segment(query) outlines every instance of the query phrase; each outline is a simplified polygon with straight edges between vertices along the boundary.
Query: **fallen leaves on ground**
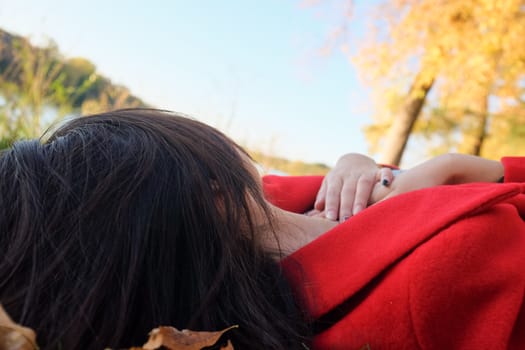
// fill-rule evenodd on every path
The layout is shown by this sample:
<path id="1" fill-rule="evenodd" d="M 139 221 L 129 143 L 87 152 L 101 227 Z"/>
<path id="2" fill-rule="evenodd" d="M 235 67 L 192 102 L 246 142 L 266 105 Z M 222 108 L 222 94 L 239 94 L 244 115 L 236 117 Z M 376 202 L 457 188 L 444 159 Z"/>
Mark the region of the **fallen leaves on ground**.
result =
<path id="1" fill-rule="evenodd" d="M 215 346 L 224 333 L 239 327 L 235 325 L 219 331 L 212 332 L 204 331 L 193 331 L 185 329 L 181 331 L 172 327 L 160 327 L 153 330 L 150 333 L 148 342 L 144 344 L 142 348 L 133 348 L 129 350 L 154 350 L 159 349 L 162 347 L 172 350 L 200 350 L 207 347 Z M 229 350 L 234 350 L 234 348 L 229 340 L 225 346 L 221 346 L 220 349 Z"/>
<path id="2" fill-rule="evenodd" d="M 217 349 L 228 350 L 235 350 L 229 339 L 225 345 L 217 344 L 221 337 L 227 332 L 238 327 L 236 324 L 220 331 L 208 332 L 210 331 L 194 331 L 185 329 L 181 331 L 173 327 L 162 326 L 154 329 L 150 332 L 148 341 L 141 347 L 134 347 L 128 350 L 155 350 L 163 348 L 169 350 L 200 350 L 214 346 L 221 346 Z M 0 350 L 39 350 L 38 346 L 36 342 L 36 335 L 33 330 L 15 323 L 11 319 L 0 304 Z"/>
<path id="3" fill-rule="evenodd" d="M 0 304 L 0 350 L 34 350 L 38 349 L 36 342 L 36 334 L 32 329 L 19 325 L 12 321 Z"/>

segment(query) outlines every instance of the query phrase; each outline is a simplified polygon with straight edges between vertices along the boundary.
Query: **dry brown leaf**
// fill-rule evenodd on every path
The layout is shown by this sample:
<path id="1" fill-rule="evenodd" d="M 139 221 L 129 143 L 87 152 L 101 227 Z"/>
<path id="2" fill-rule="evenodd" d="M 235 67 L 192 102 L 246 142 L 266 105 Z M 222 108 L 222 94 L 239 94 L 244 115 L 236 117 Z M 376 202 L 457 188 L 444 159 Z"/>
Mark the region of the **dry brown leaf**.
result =
<path id="1" fill-rule="evenodd" d="M 153 330 L 150 333 L 148 342 L 143 345 L 142 349 L 147 350 L 153 350 L 165 347 L 170 350 L 200 350 L 205 347 L 209 347 L 215 345 L 219 339 L 225 332 L 238 327 L 236 324 L 223 330 L 214 332 L 198 331 L 193 331 L 185 329 L 181 331 L 173 327 L 160 327 Z M 226 346 L 221 348 L 227 350 L 235 350 L 229 340 Z"/>
<path id="2" fill-rule="evenodd" d="M 12 321 L 0 304 L 0 350 L 34 350 L 38 349 L 36 342 L 36 334 L 32 329 L 18 325 Z"/>

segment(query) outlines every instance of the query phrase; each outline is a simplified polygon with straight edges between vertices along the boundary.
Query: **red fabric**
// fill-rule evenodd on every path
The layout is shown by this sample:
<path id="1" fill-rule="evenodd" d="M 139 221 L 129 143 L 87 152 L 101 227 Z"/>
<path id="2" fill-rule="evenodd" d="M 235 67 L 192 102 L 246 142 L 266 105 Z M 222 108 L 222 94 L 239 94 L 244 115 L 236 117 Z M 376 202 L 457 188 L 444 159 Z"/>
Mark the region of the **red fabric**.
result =
<path id="1" fill-rule="evenodd" d="M 505 179 L 505 182 L 525 182 L 525 158 L 521 157 L 503 157 L 501 160 L 504 166 L 505 171 L 504 175 Z"/>
<path id="2" fill-rule="evenodd" d="M 310 243 L 282 261 L 282 265 L 299 300 L 320 329 L 313 342 L 314 349 L 397 349 L 525 349 L 525 199 L 525 183 L 475 184 L 444 186 L 407 193 L 372 206 Z M 276 204 L 289 202 L 288 193 L 299 202 L 295 208 L 302 212 L 312 205 L 306 198 L 314 198 L 318 188 L 310 179 L 273 177 L 263 182 L 269 198 Z M 519 170 L 524 158 L 505 161 L 506 174 L 510 179 L 525 178 L 525 170 Z"/>
<path id="3" fill-rule="evenodd" d="M 267 175 L 262 178 L 264 193 L 267 199 L 275 205 L 285 210 L 298 213 L 303 213 L 312 208 L 317 194 L 317 191 L 320 187 L 323 180 L 323 176 L 289 176 Z"/>

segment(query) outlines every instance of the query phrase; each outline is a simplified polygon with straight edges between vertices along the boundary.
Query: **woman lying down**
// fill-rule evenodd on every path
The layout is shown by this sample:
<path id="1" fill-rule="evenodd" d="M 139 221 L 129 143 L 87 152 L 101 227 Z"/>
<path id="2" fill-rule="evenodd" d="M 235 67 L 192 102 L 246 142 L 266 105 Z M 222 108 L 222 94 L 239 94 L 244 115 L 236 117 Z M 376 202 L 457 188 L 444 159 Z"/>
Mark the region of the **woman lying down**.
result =
<path id="1" fill-rule="evenodd" d="M 235 324 L 240 327 L 228 333 L 236 349 L 525 349 L 525 195 L 525 158 L 505 158 L 500 162 L 462 155 L 443 155 L 394 176 L 389 169 L 381 169 L 369 158 L 353 154 L 343 156 L 328 176 L 287 177 L 267 176 L 261 180 L 248 155 L 235 143 L 212 127 L 174 113 L 147 109 L 127 109 L 74 119 L 40 140 L 22 140 L 0 154 L 0 301 L 14 320 L 35 330 L 42 349 L 83 349 L 124 348 L 144 342 L 147 332 L 160 324 L 196 330 L 219 330 Z"/>

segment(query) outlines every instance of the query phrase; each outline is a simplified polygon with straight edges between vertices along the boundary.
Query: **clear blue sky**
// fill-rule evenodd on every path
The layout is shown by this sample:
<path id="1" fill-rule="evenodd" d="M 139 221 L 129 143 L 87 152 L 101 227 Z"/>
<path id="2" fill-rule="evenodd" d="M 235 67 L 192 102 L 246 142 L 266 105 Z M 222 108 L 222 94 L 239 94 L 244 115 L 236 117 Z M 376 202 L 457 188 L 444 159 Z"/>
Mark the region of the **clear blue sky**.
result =
<path id="1" fill-rule="evenodd" d="M 95 63 L 100 73 L 123 85 L 152 105 L 189 114 L 221 129 L 245 146 L 291 159 L 334 164 L 339 155 L 351 151 L 367 153 L 367 146 L 361 128 L 370 121 L 371 108 L 368 88 L 360 85 L 354 68 L 343 54 L 337 51 L 328 56 L 319 55 L 319 50 L 325 43 L 327 35 L 338 23 L 340 17 L 333 9 L 304 7 L 299 0 L 159 0 L 141 1 L 127 0 L 92 0 L 88 1 L 56 0 L 0 0 L 0 26 L 4 29 L 39 40 L 48 37 L 55 41 L 67 57 L 82 56 Z M 354 30 L 359 33 L 362 23 L 355 19 Z"/>

